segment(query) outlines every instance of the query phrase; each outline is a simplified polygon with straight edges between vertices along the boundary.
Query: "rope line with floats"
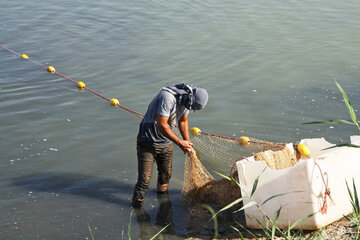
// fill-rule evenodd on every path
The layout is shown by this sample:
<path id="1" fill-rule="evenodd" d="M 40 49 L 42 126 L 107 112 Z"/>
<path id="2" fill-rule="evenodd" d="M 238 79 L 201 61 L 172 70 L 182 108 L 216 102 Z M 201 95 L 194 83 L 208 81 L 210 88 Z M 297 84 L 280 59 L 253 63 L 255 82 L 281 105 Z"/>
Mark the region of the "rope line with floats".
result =
<path id="1" fill-rule="evenodd" d="M 102 98 L 107 101 L 112 105 L 116 107 L 119 107 L 133 114 L 141 119 L 144 117 L 144 114 L 135 111 L 125 106 L 121 105 L 118 99 L 114 98 L 111 99 L 87 87 L 85 83 L 80 81 L 78 82 L 56 71 L 55 67 L 50 65 L 46 66 L 35 60 L 30 57 L 26 54 L 22 54 L 15 51 L 4 46 L 4 45 L 0 44 L 0 48 L 5 50 L 26 60 L 28 60 L 41 67 L 47 70 L 50 74 L 55 74 L 75 84 L 81 90 L 85 89 L 89 91 L 97 96 Z M 211 137 L 213 137 L 225 140 L 235 144 L 239 144 L 242 146 L 247 146 L 251 143 L 258 144 L 269 144 L 270 142 L 252 139 L 245 137 L 235 138 L 224 136 L 203 132 L 199 128 L 195 127 L 190 130 L 193 136 L 197 136 L 201 134 Z M 282 147 L 285 146 L 283 143 L 271 143 Z"/>

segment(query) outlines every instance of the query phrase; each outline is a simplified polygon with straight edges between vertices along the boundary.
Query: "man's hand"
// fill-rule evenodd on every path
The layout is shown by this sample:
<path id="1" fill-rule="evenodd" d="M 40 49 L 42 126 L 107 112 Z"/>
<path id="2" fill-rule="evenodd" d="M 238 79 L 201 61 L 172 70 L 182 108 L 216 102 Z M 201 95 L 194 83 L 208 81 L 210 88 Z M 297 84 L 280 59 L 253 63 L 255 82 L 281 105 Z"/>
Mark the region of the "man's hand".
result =
<path id="1" fill-rule="evenodd" d="M 158 115 L 157 120 L 157 127 L 160 132 L 166 137 L 172 141 L 176 144 L 182 149 L 185 154 L 191 151 L 192 149 L 192 145 L 193 145 L 190 141 L 188 126 L 187 115 L 182 116 L 182 117 L 179 121 L 179 128 L 181 133 L 184 138 L 184 140 L 179 139 L 171 129 L 168 124 L 168 117 Z"/>
<path id="2" fill-rule="evenodd" d="M 157 127 L 158 129 L 164 136 L 172 141 L 176 144 L 186 153 L 192 148 L 192 144 L 189 139 L 187 140 L 183 140 L 179 139 L 171 129 L 167 122 L 168 122 L 168 117 L 162 116 L 163 115 L 158 115 L 157 120 Z"/>
<path id="3" fill-rule="evenodd" d="M 189 141 L 183 140 L 181 140 L 178 145 L 179 145 L 179 147 L 183 150 L 184 154 L 185 154 L 191 151 L 192 149 L 193 144 Z"/>

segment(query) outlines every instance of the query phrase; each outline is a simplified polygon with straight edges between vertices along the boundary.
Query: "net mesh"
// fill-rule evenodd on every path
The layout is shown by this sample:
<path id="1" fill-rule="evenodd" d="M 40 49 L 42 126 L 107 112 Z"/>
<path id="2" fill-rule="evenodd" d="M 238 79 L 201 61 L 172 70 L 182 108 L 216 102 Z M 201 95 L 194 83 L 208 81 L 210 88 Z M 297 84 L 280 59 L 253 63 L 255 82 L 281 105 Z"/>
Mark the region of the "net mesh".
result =
<path id="1" fill-rule="evenodd" d="M 249 138 L 249 144 L 245 146 L 240 145 L 238 140 L 234 139 L 224 138 L 219 136 L 211 135 L 200 134 L 200 135 L 192 137 L 191 141 L 194 145 L 198 157 L 209 169 L 213 169 L 224 174 L 228 174 L 231 168 L 237 160 L 251 155 L 255 152 L 270 150 L 276 151 L 284 148 L 286 144 L 282 143 L 278 143 L 260 140 L 253 138 Z"/>
<path id="2" fill-rule="evenodd" d="M 200 134 L 191 138 L 195 150 L 187 154 L 185 158 L 185 163 L 184 180 L 182 192 L 182 198 L 190 203 L 195 203 L 214 202 L 218 203 L 219 207 L 223 207 L 229 204 L 235 200 L 241 197 L 240 190 L 237 184 L 224 178 L 219 177 L 219 179 L 214 178 L 215 174 L 211 174 L 210 170 L 214 170 L 223 174 L 237 179 L 237 171 L 232 172 L 237 161 L 246 157 L 253 156 L 255 161 L 265 161 L 268 166 L 273 169 L 281 169 L 293 166 L 297 163 L 300 157 L 296 150 L 295 146 L 288 148 L 285 143 L 279 143 L 267 141 L 246 137 L 237 139 L 229 138 L 213 135 Z"/>
<path id="3" fill-rule="evenodd" d="M 296 152 L 298 151 L 291 151 L 296 149 L 290 149 L 286 147 L 280 150 L 275 151 L 271 150 L 265 152 L 261 152 L 255 153 L 253 154 L 255 161 L 265 161 L 269 168 L 276 170 L 282 169 L 290 167 L 294 165 L 298 162 L 300 157 L 299 153 Z"/>
<path id="4" fill-rule="evenodd" d="M 187 153 L 185 159 L 185 163 L 184 180 L 182 192 L 183 201 L 184 200 L 191 204 L 197 203 L 208 202 L 216 203 L 220 206 L 225 206 L 240 197 L 240 190 L 236 184 L 226 179 L 220 179 L 218 180 L 212 177 L 212 176 L 202 164 L 197 156 L 195 149 L 194 151 Z"/>

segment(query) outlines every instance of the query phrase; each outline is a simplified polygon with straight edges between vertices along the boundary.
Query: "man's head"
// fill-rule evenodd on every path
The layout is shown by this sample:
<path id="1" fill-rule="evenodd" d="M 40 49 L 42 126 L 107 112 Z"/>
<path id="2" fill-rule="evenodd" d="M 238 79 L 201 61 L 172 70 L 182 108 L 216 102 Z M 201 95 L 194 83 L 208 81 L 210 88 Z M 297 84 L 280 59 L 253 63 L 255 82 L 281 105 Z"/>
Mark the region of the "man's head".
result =
<path id="1" fill-rule="evenodd" d="M 164 90 L 168 91 L 177 96 L 179 96 L 179 99 L 180 103 L 184 105 L 187 109 L 192 110 L 199 110 L 205 107 L 206 104 L 208 100 L 208 94 L 206 90 L 202 88 L 194 87 L 190 85 L 183 83 L 179 84 L 178 84 L 173 87 L 165 87 L 161 89 Z"/>
<path id="2" fill-rule="evenodd" d="M 193 88 L 193 101 L 191 105 L 191 110 L 199 110 L 203 108 L 204 108 L 207 103 L 208 99 L 208 94 L 206 90 L 202 88 L 198 88 L 197 87 Z"/>

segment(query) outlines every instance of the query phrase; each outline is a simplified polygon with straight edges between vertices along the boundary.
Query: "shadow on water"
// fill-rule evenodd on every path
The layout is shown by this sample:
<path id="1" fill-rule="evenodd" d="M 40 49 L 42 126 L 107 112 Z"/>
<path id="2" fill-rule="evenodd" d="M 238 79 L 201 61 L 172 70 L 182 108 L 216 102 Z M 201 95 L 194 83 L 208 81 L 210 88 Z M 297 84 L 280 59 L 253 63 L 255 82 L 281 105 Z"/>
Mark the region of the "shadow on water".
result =
<path id="1" fill-rule="evenodd" d="M 33 191 L 76 195 L 89 198 L 116 204 L 122 205 L 130 209 L 131 205 L 127 197 L 119 198 L 116 194 L 121 193 L 131 196 L 132 194 L 134 185 L 99 177 L 74 173 L 56 172 L 44 172 L 23 176 L 12 179 L 12 183 L 16 186 Z M 149 238 L 155 234 L 154 230 L 159 230 L 169 224 L 169 225 L 163 233 L 176 238 L 175 224 L 173 221 L 173 206 L 168 194 L 163 195 L 157 195 L 156 197 L 159 207 L 155 219 L 156 220 L 154 224 L 151 223 L 151 215 L 155 215 L 152 211 L 148 214 L 144 208 L 138 209 L 134 209 L 135 216 L 139 226 L 139 234 L 141 238 Z M 148 193 L 148 198 L 152 198 L 154 193 L 150 191 Z M 170 191 L 176 195 L 180 195 L 180 191 Z"/>
<path id="2" fill-rule="evenodd" d="M 101 200 L 110 203 L 118 204 L 131 207 L 128 199 L 122 199 L 114 195 L 117 193 L 126 193 L 131 194 L 134 186 L 129 184 L 124 183 L 104 178 L 74 173 L 56 172 L 44 172 L 18 177 L 13 179 L 13 185 L 34 191 L 68 194 L 77 195 L 93 199 Z"/>

